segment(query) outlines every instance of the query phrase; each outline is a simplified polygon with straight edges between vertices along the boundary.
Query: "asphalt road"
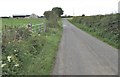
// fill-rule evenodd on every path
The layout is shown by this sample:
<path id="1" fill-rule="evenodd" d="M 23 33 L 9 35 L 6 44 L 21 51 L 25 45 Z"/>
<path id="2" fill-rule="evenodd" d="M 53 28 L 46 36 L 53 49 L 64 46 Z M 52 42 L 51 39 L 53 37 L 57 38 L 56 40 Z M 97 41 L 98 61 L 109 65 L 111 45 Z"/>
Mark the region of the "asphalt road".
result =
<path id="1" fill-rule="evenodd" d="M 70 23 L 65 19 L 63 19 L 63 33 L 61 41 L 58 52 L 56 58 L 56 60 L 53 72 L 51 73 L 54 75 L 117 75 L 118 73 L 118 50 L 101 41 L 94 37 L 79 29 Z"/>

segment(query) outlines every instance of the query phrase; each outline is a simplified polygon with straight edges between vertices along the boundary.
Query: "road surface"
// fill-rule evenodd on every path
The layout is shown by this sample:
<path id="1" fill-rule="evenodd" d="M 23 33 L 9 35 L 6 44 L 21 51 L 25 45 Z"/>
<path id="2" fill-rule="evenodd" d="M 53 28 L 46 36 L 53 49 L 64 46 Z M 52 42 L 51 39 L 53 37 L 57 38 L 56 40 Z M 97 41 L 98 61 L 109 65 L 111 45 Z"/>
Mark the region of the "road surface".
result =
<path id="1" fill-rule="evenodd" d="M 83 31 L 74 26 L 65 19 L 63 19 L 63 33 L 61 41 L 56 58 L 56 60 L 54 68 L 52 74 L 55 75 L 117 75 L 118 73 L 118 50 L 99 40 Z"/>

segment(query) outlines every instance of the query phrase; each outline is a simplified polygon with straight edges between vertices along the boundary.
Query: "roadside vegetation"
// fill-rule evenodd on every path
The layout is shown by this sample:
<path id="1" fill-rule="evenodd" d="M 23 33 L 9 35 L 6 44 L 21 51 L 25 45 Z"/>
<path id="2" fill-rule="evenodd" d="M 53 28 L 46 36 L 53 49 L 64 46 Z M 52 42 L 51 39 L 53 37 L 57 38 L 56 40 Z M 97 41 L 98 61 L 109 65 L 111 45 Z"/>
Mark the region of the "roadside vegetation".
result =
<path id="1" fill-rule="evenodd" d="M 118 48 L 118 46 L 119 42 L 118 44 L 119 37 L 118 39 L 119 34 L 120 30 L 119 32 L 119 27 L 118 25 L 120 21 L 119 18 L 120 14 L 108 14 L 110 15 L 105 15 L 89 16 L 85 16 L 85 15 L 74 17 L 71 19 L 69 21 L 79 28 L 98 38 L 103 41 L 111 45 L 116 48 Z"/>
<path id="2" fill-rule="evenodd" d="M 24 18 L 20 19 L 21 18 L 15 19 L 12 18 L 8 19 L 2 19 L 2 66 L 1 64 L 2 70 L 2 74 L 5 75 L 48 75 L 51 73 L 54 62 L 55 57 L 59 44 L 62 32 L 62 23 L 60 17 L 56 14 L 57 19 L 55 23 L 55 21 L 53 13 L 50 14 L 51 18 L 47 17 L 50 19 L 48 21 L 47 18 L 33 19 L 28 19 Z M 28 28 L 28 23 L 32 23 L 32 27 Z M 43 29 L 40 28 L 44 27 L 43 28 Z M 55 15 L 55 12 L 54 13 Z"/>

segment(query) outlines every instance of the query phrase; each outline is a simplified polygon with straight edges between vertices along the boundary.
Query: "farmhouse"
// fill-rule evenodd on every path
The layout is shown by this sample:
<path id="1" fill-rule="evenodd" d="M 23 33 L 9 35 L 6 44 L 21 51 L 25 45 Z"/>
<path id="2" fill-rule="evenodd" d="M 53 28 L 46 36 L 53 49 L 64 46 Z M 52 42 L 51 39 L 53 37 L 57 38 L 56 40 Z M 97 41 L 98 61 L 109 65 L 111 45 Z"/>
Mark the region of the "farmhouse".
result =
<path id="1" fill-rule="evenodd" d="M 38 18 L 38 15 L 37 15 L 33 13 L 33 14 L 30 15 L 29 18 Z"/>

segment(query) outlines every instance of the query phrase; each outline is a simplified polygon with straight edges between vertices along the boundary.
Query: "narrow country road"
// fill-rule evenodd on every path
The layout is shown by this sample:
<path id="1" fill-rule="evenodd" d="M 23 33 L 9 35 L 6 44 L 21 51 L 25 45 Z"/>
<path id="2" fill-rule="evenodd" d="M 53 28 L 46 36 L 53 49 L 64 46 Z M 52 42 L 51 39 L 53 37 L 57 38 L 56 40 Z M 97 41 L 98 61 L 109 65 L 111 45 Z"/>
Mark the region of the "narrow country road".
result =
<path id="1" fill-rule="evenodd" d="M 118 73 L 118 50 L 99 40 L 83 31 L 74 26 L 65 19 L 63 19 L 63 33 L 61 41 L 58 52 L 56 58 L 55 67 L 54 65 L 53 73 L 51 74 L 56 75 L 117 75 Z"/>

